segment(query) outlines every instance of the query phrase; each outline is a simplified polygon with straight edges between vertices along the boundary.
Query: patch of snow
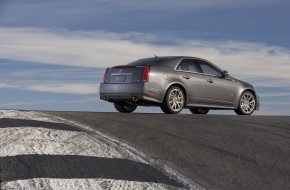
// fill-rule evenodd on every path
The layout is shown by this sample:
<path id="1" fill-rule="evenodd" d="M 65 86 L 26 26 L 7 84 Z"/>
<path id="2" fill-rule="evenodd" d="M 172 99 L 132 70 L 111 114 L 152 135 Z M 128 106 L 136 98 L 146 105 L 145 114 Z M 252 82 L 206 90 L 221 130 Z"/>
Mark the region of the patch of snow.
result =
<path id="1" fill-rule="evenodd" d="M 172 186 L 159 183 L 146 182 L 126 181 L 122 180 L 100 179 L 56 179 L 40 178 L 35 179 L 21 180 L 6 182 L 4 182 L 2 186 L 3 189 L 20 189 L 39 190 L 43 189 L 68 190 L 66 189 L 73 190 L 78 190 L 82 189 L 87 190 L 114 190 L 133 189 L 160 190 L 180 190 L 180 188 Z"/>
<path id="2" fill-rule="evenodd" d="M 33 111 L 26 111 L 8 110 L 0 110 L 0 119 L 5 118 L 15 119 L 32 120 L 47 122 L 59 123 L 63 123 L 61 121 L 55 118 L 45 117 L 42 115 Z"/>
<path id="3" fill-rule="evenodd" d="M 51 129 L 40 128 L 32 127 L 14 127 L 12 128 L 6 128 L 0 129 L 0 137 L 1 141 L 0 148 L 0 157 L 20 155 L 35 154 L 42 154 L 65 155 L 76 155 L 91 156 L 113 158 L 122 158 L 123 156 L 121 153 L 112 147 L 84 132 L 67 131 Z"/>

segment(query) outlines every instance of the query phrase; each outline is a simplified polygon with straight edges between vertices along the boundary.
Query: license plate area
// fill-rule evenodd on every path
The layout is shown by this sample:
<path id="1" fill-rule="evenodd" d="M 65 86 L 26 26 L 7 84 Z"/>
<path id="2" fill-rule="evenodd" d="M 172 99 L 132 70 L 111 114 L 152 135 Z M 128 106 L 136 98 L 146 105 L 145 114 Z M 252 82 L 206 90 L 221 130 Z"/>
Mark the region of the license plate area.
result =
<path id="1" fill-rule="evenodd" d="M 126 82 L 126 75 L 112 75 L 112 81 L 115 82 L 121 83 L 124 82 L 122 83 Z"/>

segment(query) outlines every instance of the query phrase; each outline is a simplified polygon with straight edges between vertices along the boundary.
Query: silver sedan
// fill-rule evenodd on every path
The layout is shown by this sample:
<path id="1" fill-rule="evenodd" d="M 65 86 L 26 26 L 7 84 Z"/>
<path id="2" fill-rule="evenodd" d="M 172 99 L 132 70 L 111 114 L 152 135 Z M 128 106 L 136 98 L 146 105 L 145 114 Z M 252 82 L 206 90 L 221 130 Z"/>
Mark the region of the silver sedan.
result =
<path id="1" fill-rule="evenodd" d="M 227 71 L 222 70 L 212 63 L 204 59 L 193 57 L 175 56 L 169 57 L 156 57 L 140 59 L 125 65 L 116 66 L 111 68 L 107 68 L 104 77 L 103 81 L 100 85 L 100 99 L 113 103 L 117 111 L 124 113 L 128 113 L 132 112 L 139 106 L 159 106 L 164 113 L 173 114 L 179 113 L 184 108 L 188 108 L 193 114 L 206 114 L 211 109 L 228 109 L 233 110 L 240 115 L 251 115 L 254 111 L 259 109 L 259 97 L 253 85 L 234 78 L 229 75 Z"/>

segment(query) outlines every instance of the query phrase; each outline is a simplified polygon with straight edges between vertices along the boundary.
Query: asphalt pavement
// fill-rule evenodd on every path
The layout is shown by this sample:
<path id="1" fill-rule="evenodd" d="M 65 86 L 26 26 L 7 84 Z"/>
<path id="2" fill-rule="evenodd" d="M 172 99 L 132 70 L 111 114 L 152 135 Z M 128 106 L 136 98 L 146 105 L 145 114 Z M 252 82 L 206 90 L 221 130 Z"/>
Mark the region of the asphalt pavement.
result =
<path id="1" fill-rule="evenodd" d="M 41 112 L 74 121 L 88 126 L 94 129 L 128 144 L 140 150 L 154 158 L 176 170 L 188 178 L 209 189 L 290 189 L 290 117 L 282 116 L 242 116 L 220 115 L 199 115 L 181 114 L 175 115 L 134 113 L 130 114 L 112 113 L 76 112 Z"/>

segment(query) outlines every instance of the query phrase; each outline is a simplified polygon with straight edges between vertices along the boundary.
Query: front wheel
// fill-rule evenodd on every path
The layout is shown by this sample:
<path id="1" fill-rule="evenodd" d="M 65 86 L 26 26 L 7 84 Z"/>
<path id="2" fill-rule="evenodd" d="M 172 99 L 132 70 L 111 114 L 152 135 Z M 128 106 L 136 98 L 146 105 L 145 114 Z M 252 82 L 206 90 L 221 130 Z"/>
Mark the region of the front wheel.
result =
<path id="1" fill-rule="evenodd" d="M 123 113 L 130 113 L 134 111 L 137 107 L 137 105 L 126 103 L 119 103 L 115 102 L 114 105 L 115 109 L 120 112 Z"/>
<path id="2" fill-rule="evenodd" d="M 238 115 L 250 115 L 254 112 L 256 105 L 256 99 L 253 93 L 249 91 L 245 91 L 241 96 L 239 102 L 239 104 L 238 109 L 234 110 Z"/>
<path id="3" fill-rule="evenodd" d="M 185 103 L 185 98 L 183 90 L 176 86 L 172 86 L 174 87 L 170 87 L 165 96 L 163 104 L 160 106 L 163 112 L 169 114 L 176 114 L 180 112 L 183 108 Z"/>
<path id="4" fill-rule="evenodd" d="M 196 114 L 207 114 L 209 111 L 209 109 L 205 108 L 191 108 L 189 109 L 191 113 Z"/>

